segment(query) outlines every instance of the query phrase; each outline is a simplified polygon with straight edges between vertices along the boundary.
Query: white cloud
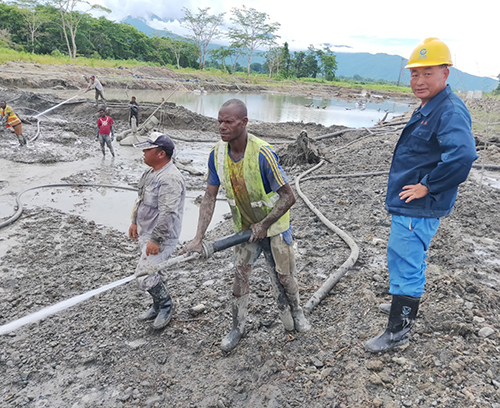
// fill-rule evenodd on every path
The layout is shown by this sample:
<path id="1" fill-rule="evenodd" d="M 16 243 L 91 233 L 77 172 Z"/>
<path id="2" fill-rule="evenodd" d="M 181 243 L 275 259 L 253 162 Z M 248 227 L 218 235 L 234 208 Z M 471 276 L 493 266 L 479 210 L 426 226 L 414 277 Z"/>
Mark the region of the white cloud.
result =
<path id="1" fill-rule="evenodd" d="M 206 0 L 187 0 L 183 2 L 159 2 L 151 0 L 129 0 L 124 2 L 116 0 L 95 0 L 114 11 L 106 17 L 119 21 L 129 15 L 146 18 L 153 13 L 161 18 L 177 20 L 166 27 L 170 30 L 181 35 L 186 34 L 179 22 L 184 14 L 181 8 L 185 7 L 196 13 L 198 8 L 210 7 L 210 13 L 215 14 L 225 12 L 225 20 L 229 23 L 230 12 L 233 7 L 252 7 L 269 15 L 272 22 L 279 22 L 281 26 L 278 33 L 281 37 L 281 42 L 287 41 L 291 49 L 306 49 L 310 43 L 317 45 L 324 43 L 350 46 L 352 51 L 377 53 L 381 52 L 409 57 L 414 47 L 423 39 L 429 37 L 438 37 L 447 43 L 452 53 L 455 65 L 459 69 L 475 75 L 496 77 L 500 72 L 500 53 L 495 52 L 497 33 L 497 20 L 500 13 L 500 2 L 492 2 L 488 0 L 478 0 L 464 7 L 459 4 L 441 0 L 435 0 L 430 3 L 404 3 L 399 0 L 359 0 L 355 2 L 332 2 L 321 1 L 291 4 L 290 0 L 248 0 L 244 2 L 231 0 L 212 1 Z"/>

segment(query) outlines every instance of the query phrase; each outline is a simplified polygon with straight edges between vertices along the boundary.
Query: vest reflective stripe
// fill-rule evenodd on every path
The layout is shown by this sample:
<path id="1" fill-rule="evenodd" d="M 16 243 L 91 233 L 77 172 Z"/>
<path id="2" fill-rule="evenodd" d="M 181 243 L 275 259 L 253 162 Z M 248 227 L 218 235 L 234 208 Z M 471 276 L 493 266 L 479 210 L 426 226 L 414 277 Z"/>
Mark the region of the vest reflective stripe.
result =
<path id="1" fill-rule="evenodd" d="M 262 201 L 252 202 L 251 204 L 252 208 L 259 208 L 264 206 L 268 207 L 273 208 L 279 198 L 279 196 L 280 195 L 276 194 L 272 196 L 269 201 Z"/>
<path id="2" fill-rule="evenodd" d="M 12 108 L 11 107 L 7 105 L 5 109 L 0 108 L 0 112 L 2 116 L 3 116 L 7 115 L 6 126 L 7 128 L 10 127 L 14 126 L 20 123 L 21 123 L 21 121 L 14 112 Z"/>
<path id="3" fill-rule="evenodd" d="M 248 140 L 244 155 L 243 170 L 243 175 L 248 194 L 251 201 L 251 207 L 254 211 L 255 218 L 261 220 L 265 218 L 271 211 L 279 199 L 279 195 L 272 191 L 268 194 L 266 194 L 260 171 L 259 160 L 259 154 L 261 146 L 270 146 L 266 142 L 248 133 Z M 228 146 L 227 142 L 219 141 L 215 147 L 214 158 L 216 161 L 216 167 L 221 186 L 224 190 L 230 206 L 233 218 L 234 228 L 236 232 L 241 231 L 242 227 L 240 211 L 236 205 L 234 194 L 231 183 L 228 163 L 229 157 L 227 152 Z M 289 228 L 289 210 L 280 219 L 270 226 L 267 232 L 267 236 L 274 236 L 284 232 Z"/>

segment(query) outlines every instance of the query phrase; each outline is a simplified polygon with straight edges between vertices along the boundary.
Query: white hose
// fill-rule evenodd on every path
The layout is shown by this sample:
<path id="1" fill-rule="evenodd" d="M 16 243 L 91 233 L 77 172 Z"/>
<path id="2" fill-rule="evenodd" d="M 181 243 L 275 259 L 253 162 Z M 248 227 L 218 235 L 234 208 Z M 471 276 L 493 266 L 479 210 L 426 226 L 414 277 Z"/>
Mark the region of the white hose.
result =
<path id="1" fill-rule="evenodd" d="M 36 115 L 33 117 L 37 118 L 42 115 L 49 112 L 66 103 L 80 95 L 86 92 L 87 91 L 83 91 L 66 100 Z"/>

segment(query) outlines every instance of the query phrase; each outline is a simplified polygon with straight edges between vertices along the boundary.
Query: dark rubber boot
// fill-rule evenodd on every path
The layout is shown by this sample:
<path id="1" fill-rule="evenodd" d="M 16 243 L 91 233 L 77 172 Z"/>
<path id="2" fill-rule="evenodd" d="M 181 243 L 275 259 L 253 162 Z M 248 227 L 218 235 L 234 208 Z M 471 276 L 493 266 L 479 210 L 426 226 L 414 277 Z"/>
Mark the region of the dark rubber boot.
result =
<path id="1" fill-rule="evenodd" d="M 242 337 L 245 333 L 245 325 L 247 317 L 247 313 L 249 294 L 247 294 L 240 297 L 234 298 L 232 311 L 233 323 L 233 327 L 230 333 L 223 338 L 220 345 L 221 350 L 228 352 L 232 350 L 239 342 Z"/>
<path id="2" fill-rule="evenodd" d="M 158 315 L 159 311 L 159 306 L 157 301 L 153 298 L 153 303 L 150 308 L 150 309 L 138 316 L 137 320 L 140 321 L 146 321 L 154 319 Z"/>
<path id="3" fill-rule="evenodd" d="M 388 315 L 390 314 L 391 307 L 391 303 L 383 303 L 379 304 L 379 310 L 384 313 Z"/>
<path id="4" fill-rule="evenodd" d="M 174 310 L 174 305 L 170 296 L 164 284 L 160 281 L 157 285 L 147 291 L 151 294 L 151 295 L 158 306 L 158 312 L 154 321 L 153 326 L 154 329 L 161 329 L 167 326 L 170 322 L 172 318 Z"/>
<path id="5" fill-rule="evenodd" d="M 365 349 L 370 352 L 375 353 L 388 351 L 394 349 L 402 349 L 407 347 L 409 341 L 408 336 L 417 314 L 420 298 L 398 295 L 394 295 L 392 301 L 387 328 L 380 336 L 368 340 L 365 344 Z"/>

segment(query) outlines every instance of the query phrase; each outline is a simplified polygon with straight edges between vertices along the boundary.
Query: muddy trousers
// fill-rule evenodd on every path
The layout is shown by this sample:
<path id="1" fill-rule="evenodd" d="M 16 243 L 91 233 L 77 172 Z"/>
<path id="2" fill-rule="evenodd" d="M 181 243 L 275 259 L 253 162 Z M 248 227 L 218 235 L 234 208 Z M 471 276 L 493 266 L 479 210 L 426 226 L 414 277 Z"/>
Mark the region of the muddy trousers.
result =
<path id="1" fill-rule="evenodd" d="M 151 320 L 156 318 L 153 324 L 153 328 L 160 329 L 166 326 L 171 320 L 174 310 L 174 304 L 165 285 L 167 278 L 167 271 L 163 269 L 154 274 L 141 276 L 136 279 L 137 284 L 140 289 L 148 292 L 152 296 L 153 303 L 149 309 L 138 317 L 139 321 Z M 162 247 L 157 255 L 152 255 L 146 256 L 146 246 L 150 236 L 141 236 L 139 239 L 139 245 L 141 249 L 141 257 L 138 263 L 137 270 L 146 267 L 156 265 L 165 261 L 172 255 L 176 248 L 176 242 Z"/>
<path id="2" fill-rule="evenodd" d="M 281 319 L 287 331 L 291 331 L 296 330 L 300 332 L 308 331 L 311 328 L 303 313 L 300 303 L 298 285 L 294 274 L 296 271 L 294 254 L 292 241 L 288 245 L 280 235 L 267 238 L 260 242 L 256 243 L 247 243 L 236 246 L 234 250 L 235 254 L 235 275 L 233 289 L 233 293 L 235 297 L 240 297 L 249 293 L 249 278 L 253 264 L 263 251 L 268 265 L 268 271 L 277 299 L 278 308 Z"/>
<path id="3" fill-rule="evenodd" d="M 105 145 L 108 147 L 113 157 L 115 156 L 115 153 L 112 144 L 111 136 L 109 135 L 107 135 L 99 134 L 99 141 L 103 155 L 104 157 L 106 153 L 105 150 Z"/>
<path id="4" fill-rule="evenodd" d="M 95 100 L 96 106 L 98 103 L 98 98 L 100 97 L 102 101 L 106 104 L 106 99 L 104 98 L 103 91 L 101 91 L 97 89 L 95 89 Z"/>

